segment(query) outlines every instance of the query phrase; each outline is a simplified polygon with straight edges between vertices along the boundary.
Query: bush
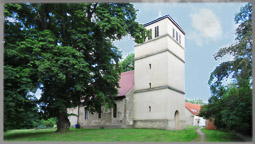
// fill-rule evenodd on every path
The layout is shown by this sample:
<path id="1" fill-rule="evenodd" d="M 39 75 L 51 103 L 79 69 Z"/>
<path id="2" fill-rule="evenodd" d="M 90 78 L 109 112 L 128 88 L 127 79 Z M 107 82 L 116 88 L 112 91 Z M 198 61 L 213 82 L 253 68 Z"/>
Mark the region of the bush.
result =
<path id="1" fill-rule="evenodd" d="M 44 125 L 42 124 L 37 127 L 35 128 L 38 129 L 44 129 L 48 128 Z"/>
<path id="2" fill-rule="evenodd" d="M 56 126 L 56 118 L 51 118 L 47 120 L 42 119 L 40 122 L 39 126 L 36 127 L 36 129 L 52 128 L 54 127 L 55 124 Z"/>

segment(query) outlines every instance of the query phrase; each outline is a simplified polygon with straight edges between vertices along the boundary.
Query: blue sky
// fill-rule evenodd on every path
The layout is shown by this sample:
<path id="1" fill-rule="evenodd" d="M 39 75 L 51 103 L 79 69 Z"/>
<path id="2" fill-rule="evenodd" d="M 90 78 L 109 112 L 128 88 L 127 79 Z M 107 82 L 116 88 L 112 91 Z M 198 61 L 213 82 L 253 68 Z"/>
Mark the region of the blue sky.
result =
<path id="1" fill-rule="evenodd" d="M 185 84 L 186 98 L 190 99 L 199 98 L 204 99 L 202 100 L 207 101 L 210 96 L 210 92 L 209 85 L 207 84 L 210 74 L 220 62 L 225 61 L 231 59 L 231 56 L 225 57 L 224 59 L 217 61 L 214 60 L 213 56 L 220 48 L 228 46 L 234 42 L 235 36 L 235 30 L 237 26 L 234 22 L 234 18 L 236 13 L 240 12 L 240 7 L 247 3 L 243 3 L 240 2 L 236 3 L 134 3 L 135 9 L 139 10 L 137 14 L 137 21 L 142 24 L 144 24 L 158 18 L 160 12 L 162 16 L 168 14 L 179 24 L 186 33 L 185 38 L 186 49 L 185 56 L 186 63 L 185 68 Z M 113 42 L 122 52 L 124 58 L 130 53 L 134 52 L 134 43 L 133 39 L 127 36 L 121 40 Z"/>

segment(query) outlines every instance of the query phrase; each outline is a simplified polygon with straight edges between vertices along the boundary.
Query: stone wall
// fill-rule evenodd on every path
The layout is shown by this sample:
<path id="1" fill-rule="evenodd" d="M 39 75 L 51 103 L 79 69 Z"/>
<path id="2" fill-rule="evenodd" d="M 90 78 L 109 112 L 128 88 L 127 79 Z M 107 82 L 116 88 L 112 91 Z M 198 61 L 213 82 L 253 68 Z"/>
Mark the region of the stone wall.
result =
<path id="1" fill-rule="evenodd" d="M 168 121 L 169 120 L 163 119 L 157 119 L 153 120 L 152 119 L 148 120 L 134 120 L 134 127 L 137 128 L 144 128 L 159 129 L 167 129 Z"/>
<path id="2" fill-rule="evenodd" d="M 122 100 L 117 100 L 115 101 L 117 106 L 117 116 L 115 119 L 113 116 L 113 108 L 106 110 L 103 106 L 102 109 L 101 118 L 98 117 L 98 113 L 93 113 L 93 114 L 89 112 L 88 117 L 88 119 L 85 119 L 85 107 L 80 107 L 80 111 L 79 122 L 80 126 L 85 128 L 86 127 L 99 127 L 113 125 L 117 126 L 115 125 L 121 126 L 123 121 L 124 115 L 124 105 L 125 99 L 120 99 Z"/>
<path id="3" fill-rule="evenodd" d="M 79 125 L 84 128 L 99 128 L 103 127 L 108 128 L 132 128 L 133 126 L 133 118 L 134 108 L 133 95 L 134 89 L 131 89 L 126 96 L 121 99 L 115 101 L 117 106 L 117 115 L 115 119 L 113 116 L 113 108 L 107 110 L 103 107 L 100 109 L 102 109 L 101 118 L 98 117 L 98 113 L 89 113 L 88 115 L 88 119 L 85 119 L 85 107 L 80 107 L 79 110 Z M 77 124 L 77 116 L 69 116 L 69 119 L 71 123 L 71 127 L 74 127 L 75 124 Z M 67 109 L 68 113 L 73 113 L 78 114 L 78 108 L 76 107 L 77 108 Z"/>
<path id="4" fill-rule="evenodd" d="M 124 113 L 124 122 L 122 126 L 124 128 L 133 128 L 133 124 L 134 110 L 134 97 L 133 99 L 134 93 L 134 88 L 132 88 L 128 93 L 126 96 L 125 100 Z"/>

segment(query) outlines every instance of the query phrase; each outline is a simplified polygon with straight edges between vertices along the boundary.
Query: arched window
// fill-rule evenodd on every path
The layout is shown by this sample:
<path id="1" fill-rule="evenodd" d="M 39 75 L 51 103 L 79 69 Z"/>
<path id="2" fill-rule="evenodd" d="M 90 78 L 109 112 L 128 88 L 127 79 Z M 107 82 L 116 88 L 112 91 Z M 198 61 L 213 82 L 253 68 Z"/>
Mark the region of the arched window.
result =
<path id="1" fill-rule="evenodd" d="M 175 130 L 180 130 L 180 125 L 179 112 L 180 111 L 176 110 L 174 115 L 175 123 Z"/>
<path id="2" fill-rule="evenodd" d="M 149 106 L 149 112 L 151 112 L 151 106 Z"/>

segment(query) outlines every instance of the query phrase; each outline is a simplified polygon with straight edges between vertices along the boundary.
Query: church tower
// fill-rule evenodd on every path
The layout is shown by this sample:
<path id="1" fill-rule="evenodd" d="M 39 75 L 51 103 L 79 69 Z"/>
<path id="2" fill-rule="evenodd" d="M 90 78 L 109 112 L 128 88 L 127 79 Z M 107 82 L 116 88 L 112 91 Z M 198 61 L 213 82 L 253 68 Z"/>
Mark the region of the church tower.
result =
<path id="1" fill-rule="evenodd" d="M 135 81 L 134 92 L 134 128 L 151 128 L 175 130 L 181 130 L 186 128 L 185 119 L 185 55 L 184 57 L 185 49 L 185 33 L 179 25 L 168 15 L 166 15 L 144 25 L 146 29 L 150 31 L 151 35 L 143 44 L 135 44 L 135 66 L 134 77 Z"/>

